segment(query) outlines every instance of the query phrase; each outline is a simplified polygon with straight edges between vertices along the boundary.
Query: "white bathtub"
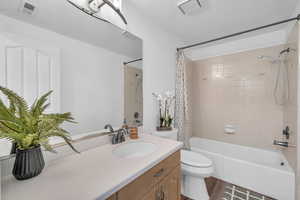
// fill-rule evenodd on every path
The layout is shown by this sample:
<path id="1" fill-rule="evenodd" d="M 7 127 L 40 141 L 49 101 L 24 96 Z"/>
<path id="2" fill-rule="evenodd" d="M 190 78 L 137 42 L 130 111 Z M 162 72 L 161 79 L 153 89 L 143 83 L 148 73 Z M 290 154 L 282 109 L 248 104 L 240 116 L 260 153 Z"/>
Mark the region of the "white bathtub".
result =
<path id="1" fill-rule="evenodd" d="M 197 152 L 201 153 L 211 159 L 214 163 L 215 171 L 213 176 L 227 182 L 241 186 L 279 200 L 295 200 L 294 193 L 295 195 L 295 176 L 292 169 L 283 155 L 280 151 L 271 151 L 237 145 L 220 142 L 217 141 L 199 138 L 191 138 L 190 140 L 191 150 Z M 284 165 L 280 164 L 284 163 Z"/>

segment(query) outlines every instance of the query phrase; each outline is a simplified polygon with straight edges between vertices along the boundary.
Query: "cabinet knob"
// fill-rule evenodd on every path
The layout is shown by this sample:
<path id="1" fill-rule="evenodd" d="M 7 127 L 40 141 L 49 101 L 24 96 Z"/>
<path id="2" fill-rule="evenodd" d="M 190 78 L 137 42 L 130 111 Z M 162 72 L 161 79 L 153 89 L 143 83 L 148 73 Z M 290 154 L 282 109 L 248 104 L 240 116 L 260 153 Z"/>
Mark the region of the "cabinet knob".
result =
<path id="1" fill-rule="evenodd" d="M 164 170 L 164 168 L 160 169 L 155 175 L 154 173 L 154 177 L 159 177 L 163 174 Z"/>

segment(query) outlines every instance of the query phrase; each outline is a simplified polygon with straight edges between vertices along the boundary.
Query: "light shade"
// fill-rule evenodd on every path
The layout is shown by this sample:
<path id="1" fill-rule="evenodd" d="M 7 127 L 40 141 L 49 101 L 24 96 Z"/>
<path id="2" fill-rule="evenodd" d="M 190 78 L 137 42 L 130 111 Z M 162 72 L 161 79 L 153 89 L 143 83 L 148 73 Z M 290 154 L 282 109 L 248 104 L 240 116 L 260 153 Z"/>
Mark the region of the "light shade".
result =
<path id="1" fill-rule="evenodd" d="M 121 11 L 122 9 L 122 0 L 67 0 L 69 3 L 87 14 L 96 18 L 115 25 L 123 29 L 126 29 L 127 22 Z"/>

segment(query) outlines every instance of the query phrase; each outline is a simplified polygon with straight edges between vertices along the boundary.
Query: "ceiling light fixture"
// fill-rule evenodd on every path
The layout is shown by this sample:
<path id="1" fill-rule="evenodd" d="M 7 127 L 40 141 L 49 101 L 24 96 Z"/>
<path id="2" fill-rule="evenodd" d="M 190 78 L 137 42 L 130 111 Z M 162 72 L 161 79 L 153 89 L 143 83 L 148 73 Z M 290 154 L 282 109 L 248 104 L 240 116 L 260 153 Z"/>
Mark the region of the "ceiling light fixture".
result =
<path id="1" fill-rule="evenodd" d="M 69 3 L 83 12 L 93 17 L 106 22 L 109 23 L 122 27 L 123 25 L 127 26 L 127 21 L 121 11 L 121 1 L 123 0 L 67 0 Z"/>

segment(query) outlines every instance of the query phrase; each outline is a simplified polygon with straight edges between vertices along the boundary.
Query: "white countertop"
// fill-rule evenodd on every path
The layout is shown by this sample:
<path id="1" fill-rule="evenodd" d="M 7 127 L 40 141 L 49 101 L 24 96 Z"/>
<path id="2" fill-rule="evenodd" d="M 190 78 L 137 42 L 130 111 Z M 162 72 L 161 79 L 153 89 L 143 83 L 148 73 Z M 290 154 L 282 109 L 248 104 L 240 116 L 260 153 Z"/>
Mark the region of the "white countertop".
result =
<path id="1" fill-rule="evenodd" d="M 79 154 L 68 156 L 51 162 L 43 171 L 39 176 L 25 181 L 16 181 L 13 177 L 9 177 L 2 181 L 2 200 L 18 200 L 16 199 L 26 200 L 104 200 L 157 164 L 182 147 L 182 143 L 170 140 L 160 138 L 146 134 L 143 134 L 140 139 L 133 141 L 142 141 L 154 143 L 158 146 L 156 151 L 144 157 L 138 158 L 118 158 L 112 154 L 112 150 L 118 146 L 109 144 L 83 152 Z"/>

